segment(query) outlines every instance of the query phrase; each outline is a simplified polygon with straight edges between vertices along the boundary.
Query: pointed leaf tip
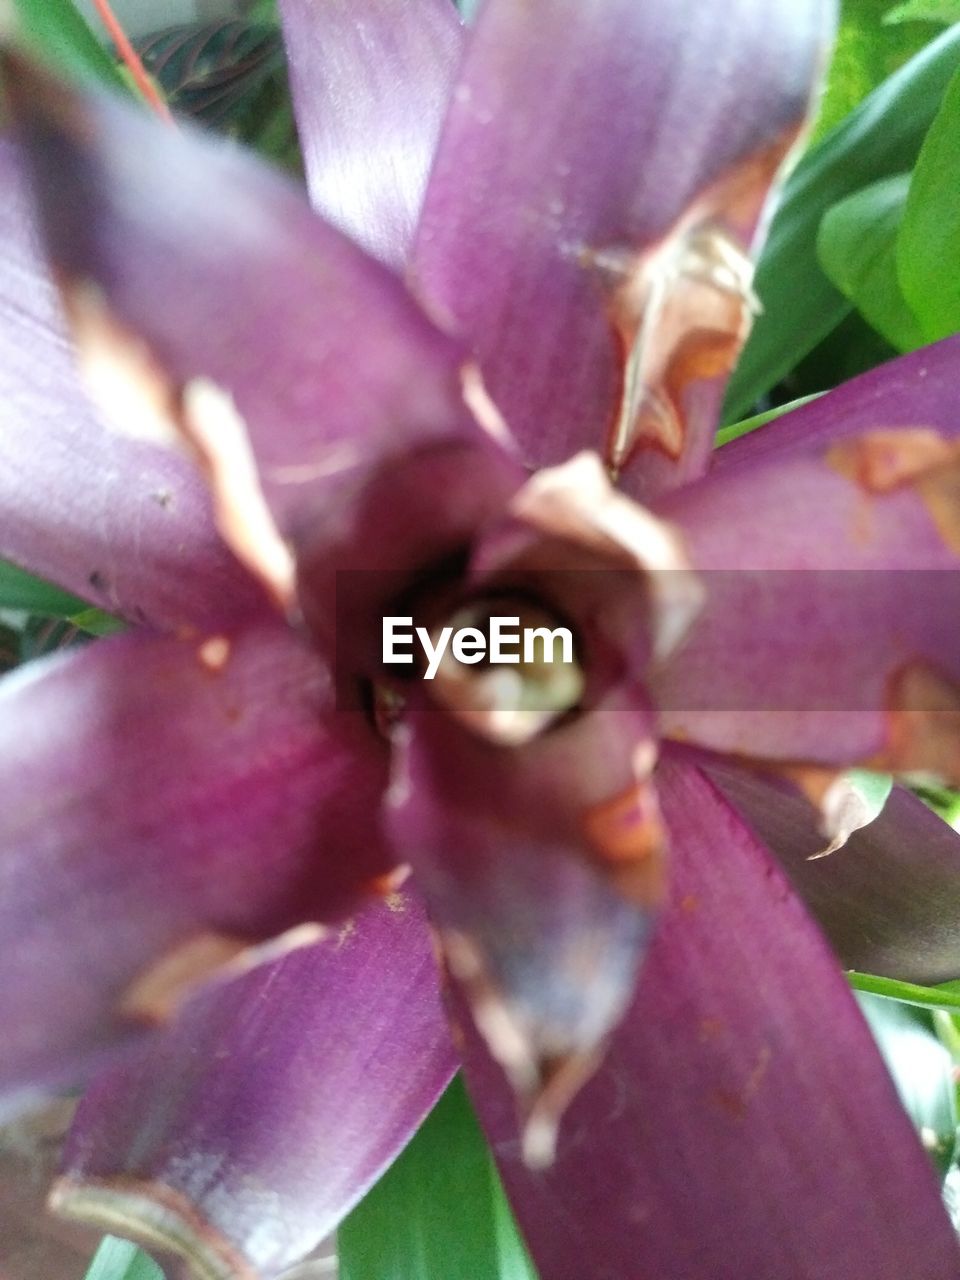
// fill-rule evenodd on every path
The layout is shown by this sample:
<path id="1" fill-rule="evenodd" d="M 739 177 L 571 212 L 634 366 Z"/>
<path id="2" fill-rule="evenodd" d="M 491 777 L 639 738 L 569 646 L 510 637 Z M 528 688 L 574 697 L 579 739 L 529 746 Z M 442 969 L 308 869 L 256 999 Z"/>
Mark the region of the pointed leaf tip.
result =
<path id="1" fill-rule="evenodd" d="M 720 392 L 750 320 L 750 254 L 762 229 L 762 208 L 779 164 L 804 119 L 829 37 L 832 5 L 810 0 L 776 6 L 745 0 L 713 11 L 691 0 L 666 6 L 623 0 L 489 0 L 470 34 L 432 170 L 413 255 L 416 288 L 466 335 L 479 355 L 490 390 L 532 466 L 561 462 L 582 447 L 609 447 L 628 491 L 644 496 L 702 471 L 709 453 Z"/>
<path id="2" fill-rule="evenodd" d="M 198 1280 L 272 1280 L 315 1249 L 400 1152 L 450 1080 L 456 1062 L 440 1002 L 434 958 L 423 913 L 416 899 L 405 893 L 358 915 L 324 940 L 197 995 L 170 1027 L 93 1084 L 80 1105 L 68 1141 L 54 1203 L 57 1212 L 111 1229 L 183 1257 Z"/>
<path id="3" fill-rule="evenodd" d="M 465 441 L 493 449 L 463 401 L 463 347 L 436 329 L 397 276 L 311 212 L 297 187 L 232 144 L 187 128 L 171 130 L 122 102 L 69 89 L 33 67 L 24 67 L 15 89 L 25 148 L 48 251 L 86 363 L 108 355 L 108 393 L 117 406 L 123 392 L 134 392 L 119 414 L 128 433 L 136 423 L 155 422 L 158 441 L 174 448 L 185 441 L 212 483 L 221 534 L 238 555 L 286 601 L 291 569 L 282 540 L 306 541 L 325 511 L 324 495 L 343 492 L 345 475 L 360 502 L 367 478 L 416 448 Z"/>
<path id="4" fill-rule="evenodd" d="M 956 1238 L 941 1203 L 937 1181 L 836 962 L 769 856 L 702 776 L 688 767 L 664 763 L 657 776 L 675 847 L 672 896 L 652 945 L 631 1008 L 611 1039 L 605 1064 L 574 1100 L 561 1128 L 555 1165 L 533 1173 L 523 1163 L 512 1099 L 474 1035 L 464 1037 L 467 1081 L 534 1260 L 544 1276 L 683 1276 L 685 1280 L 771 1276 L 784 1280 L 841 1275 L 847 1280 L 900 1280 L 904 1276 L 956 1280 L 960 1273 Z"/>
<path id="5" fill-rule="evenodd" d="M 647 822 L 658 815 L 636 799 L 650 772 L 649 711 L 634 694 L 617 690 L 595 708 L 516 748 L 480 740 L 433 706 L 409 704 L 388 801 L 388 833 L 398 858 L 408 859 L 427 899 L 449 971 L 463 992 L 473 1018 L 510 1081 L 526 1123 L 526 1149 L 531 1165 L 550 1162 L 556 1127 L 571 1100 L 602 1060 L 603 1046 L 629 1000 L 660 903 L 662 842 L 649 840 Z M 490 793 L 499 796 L 495 810 L 486 802 Z M 633 899 L 627 890 L 641 886 Z"/>
<path id="6" fill-rule="evenodd" d="M 297 119 L 312 205 L 375 257 L 401 271 L 405 267 L 425 190 L 427 178 L 464 35 L 451 0 L 423 0 L 399 5 L 393 0 L 280 0 Z"/>

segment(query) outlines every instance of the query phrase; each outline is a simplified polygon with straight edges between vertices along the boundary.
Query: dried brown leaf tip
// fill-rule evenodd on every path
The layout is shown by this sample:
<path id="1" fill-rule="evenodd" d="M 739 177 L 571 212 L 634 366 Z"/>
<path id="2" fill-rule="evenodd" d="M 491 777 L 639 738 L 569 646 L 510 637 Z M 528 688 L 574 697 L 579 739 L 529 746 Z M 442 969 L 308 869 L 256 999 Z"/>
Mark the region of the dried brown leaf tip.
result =
<path id="1" fill-rule="evenodd" d="M 250 945 L 249 940 L 212 931 L 198 934 L 175 946 L 135 979 L 122 997 L 120 1008 L 124 1015 L 138 1021 L 159 1025 L 168 1022 L 183 1002 L 211 977 L 226 970 Z"/>
<path id="2" fill-rule="evenodd" d="M 808 861 L 815 861 L 829 856 L 843 848 L 853 833 L 868 825 L 878 816 L 877 806 L 868 800 L 846 771 L 836 768 L 810 764 L 787 764 L 766 767 L 766 771 L 782 777 L 797 787 L 818 812 L 820 832 L 827 842 L 823 847 L 808 856 Z"/>
<path id="3" fill-rule="evenodd" d="M 68 279 L 61 271 L 58 282 L 76 346 L 80 369 L 89 391 L 108 425 L 119 433 L 188 455 L 203 472 L 212 491 L 216 518 L 221 535 L 240 560 L 263 582 L 281 610 L 288 611 L 293 605 L 295 570 L 291 553 L 279 531 L 265 499 L 246 424 L 229 392 L 208 378 L 194 378 L 181 386 L 163 367 L 148 343 L 115 315 L 99 287 L 89 280 Z"/>
<path id="4" fill-rule="evenodd" d="M 615 477 L 637 449 L 652 448 L 677 461 L 687 446 L 689 393 L 696 384 L 727 377 L 736 363 L 760 307 L 752 287 L 754 268 L 750 245 L 774 176 L 797 136 L 792 129 L 772 143 L 736 165 L 693 201 L 672 229 L 656 245 L 639 253 L 616 247 L 588 254 L 587 259 L 610 283 L 609 315 L 622 352 L 623 382 L 619 408 L 607 442 L 604 460 Z"/>
<path id="5" fill-rule="evenodd" d="M 261 943 L 244 937 L 210 930 L 200 932 L 174 945 L 134 979 L 121 998 L 120 1011 L 123 1016 L 149 1024 L 162 1025 L 170 1021 L 184 1003 L 207 982 L 238 977 L 263 964 L 277 960 L 295 950 L 320 942 L 328 936 L 325 926 L 308 922 L 293 927 Z"/>
<path id="6" fill-rule="evenodd" d="M 154 356 L 148 344 L 119 320 L 111 309 L 101 289 L 91 280 L 69 278 L 60 272 L 58 278 L 61 296 L 75 345 L 78 364 L 89 394 L 111 428 L 121 434 L 163 447 L 190 453 L 180 425 L 181 409 L 179 390 Z"/>
<path id="7" fill-rule="evenodd" d="M 544 535 L 556 537 L 610 560 L 611 565 L 628 565 L 646 573 L 654 608 L 652 641 L 654 656 L 660 660 L 670 654 L 687 632 L 703 604 L 703 589 L 689 562 L 685 546 L 677 530 L 616 490 L 596 454 L 584 451 L 560 466 L 541 470 L 522 487 L 511 502 L 511 514 Z"/>

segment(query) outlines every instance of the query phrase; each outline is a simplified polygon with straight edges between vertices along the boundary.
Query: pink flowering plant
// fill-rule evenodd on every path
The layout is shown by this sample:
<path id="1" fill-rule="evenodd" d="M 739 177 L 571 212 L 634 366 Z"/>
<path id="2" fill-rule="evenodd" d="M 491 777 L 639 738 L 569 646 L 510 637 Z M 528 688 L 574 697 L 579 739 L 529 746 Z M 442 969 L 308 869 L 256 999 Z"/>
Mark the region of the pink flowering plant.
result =
<path id="1" fill-rule="evenodd" d="M 279 0 L 307 192 L 238 144 L 49 70 L 15 33 L 2 56 L 9 131 L 0 141 L 0 548 L 5 600 L 123 631 L 14 668 L 0 683 L 0 1112 L 6 1119 L 53 1096 L 79 1096 L 48 1201 L 53 1212 L 136 1241 L 199 1280 L 280 1277 L 341 1225 L 341 1274 L 687 1280 L 960 1280 L 960 1252 L 940 1182 L 951 1167 L 957 1117 L 950 1072 L 960 959 L 960 836 L 919 796 L 948 805 L 960 778 L 960 380 L 958 212 L 942 191 L 960 170 L 956 29 L 925 48 L 801 160 L 753 280 L 788 167 L 805 148 L 836 21 L 828 0 L 742 0 L 712 9 L 683 0 L 487 0 L 468 27 L 448 0 Z M 895 1017 L 936 1056 L 937 1100 L 906 1110 L 843 969 L 862 971 L 859 985 L 938 1011 Z M 840 381 L 841 354 L 862 375 L 714 448 L 720 414 L 807 396 Z M 423 1218 L 420 1262 L 407 1234 L 418 1182 L 450 1212 Z M 540 640 L 509 662 L 494 656 L 500 619 Z M 28 37 L 57 11 L 19 5 Z M 819 230 L 821 270 L 802 236 Z"/>

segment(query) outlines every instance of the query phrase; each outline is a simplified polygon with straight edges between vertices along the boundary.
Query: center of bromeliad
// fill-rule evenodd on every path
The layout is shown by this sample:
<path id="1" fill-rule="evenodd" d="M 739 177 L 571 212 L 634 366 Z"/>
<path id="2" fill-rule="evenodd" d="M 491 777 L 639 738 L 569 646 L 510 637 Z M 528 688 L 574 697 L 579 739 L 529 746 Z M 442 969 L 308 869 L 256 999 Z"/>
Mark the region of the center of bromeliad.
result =
<path id="1" fill-rule="evenodd" d="M 516 745 L 529 740 L 579 704 L 585 685 L 572 628 L 553 611 L 536 601 L 518 595 L 496 594 L 465 602 L 430 627 L 414 627 L 412 618 L 384 618 L 384 662 L 413 662 L 429 688 L 427 692 L 476 733 L 504 745 Z"/>

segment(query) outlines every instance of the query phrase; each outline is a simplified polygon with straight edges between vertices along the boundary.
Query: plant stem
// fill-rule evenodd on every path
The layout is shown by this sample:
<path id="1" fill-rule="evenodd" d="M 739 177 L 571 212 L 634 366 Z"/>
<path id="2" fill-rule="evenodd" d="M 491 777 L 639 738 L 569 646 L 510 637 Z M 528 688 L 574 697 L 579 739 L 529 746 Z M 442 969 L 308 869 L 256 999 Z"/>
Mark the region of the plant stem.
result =
<path id="1" fill-rule="evenodd" d="M 146 71 L 142 62 L 113 11 L 109 0 L 94 0 L 95 7 L 121 59 L 129 71 L 141 95 L 155 113 L 162 119 L 172 124 L 173 119 L 169 108 Z"/>

